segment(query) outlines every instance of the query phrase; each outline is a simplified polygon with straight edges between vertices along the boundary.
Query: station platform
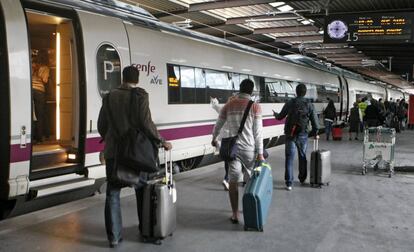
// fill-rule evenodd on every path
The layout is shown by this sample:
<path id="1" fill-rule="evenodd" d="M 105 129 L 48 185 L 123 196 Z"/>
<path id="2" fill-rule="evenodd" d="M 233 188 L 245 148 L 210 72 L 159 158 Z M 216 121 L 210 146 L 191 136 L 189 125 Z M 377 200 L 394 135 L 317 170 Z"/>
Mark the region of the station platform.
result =
<path id="1" fill-rule="evenodd" d="M 332 177 L 330 186 L 319 189 L 308 186 L 300 186 L 298 181 L 291 192 L 284 190 L 284 145 L 269 149 L 269 161 L 273 169 L 274 183 L 273 199 L 268 220 L 263 232 L 246 232 L 243 228 L 243 221 L 236 226 L 228 220 L 231 214 L 228 195 L 221 185 L 224 169 L 221 162 L 181 174 L 176 176 L 178 195 L 177 229 L 173 236 L 164 240 L 161 246 L 141 242 L 138 235 L 135 197 L 130 189 L 124 189 L 122 195 L 123 231 L 124 240 L 116 249 L 109 249 L 104 224 L 104 194 L 95 196 L 9 219 L 0 222 L 0 251 L 170 251 L 223 251 L 227 252 L 258 251 L 414 251 L 414 174 L 406 168 L 414 163 L 413 149 L 414 131 L 404 131 L 397 135 L 396 154 L 397 166 L 403 166 L 401 170 L 397 167 L 395 176 L 389 178 L 386 172 L 369 170 L 366 176 L 361 175 L 362 159 L 362 141 L 349 141 L 346 133 L 342 141 L 325 141 L 321 135 L 320 148 L 332 150 Z M 308 150 L 310 155 L 312 147 L 312 141 L 310 138 Z M 297 168 L 295 164 L 295 178 L 297 175 Z"/>

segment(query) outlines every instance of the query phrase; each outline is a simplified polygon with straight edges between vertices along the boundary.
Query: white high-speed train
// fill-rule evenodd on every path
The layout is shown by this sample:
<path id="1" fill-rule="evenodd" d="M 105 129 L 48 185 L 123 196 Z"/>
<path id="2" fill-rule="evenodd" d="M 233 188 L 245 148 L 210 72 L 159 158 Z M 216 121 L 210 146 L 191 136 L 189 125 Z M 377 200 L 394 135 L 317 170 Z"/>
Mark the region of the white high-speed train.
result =
<path id="1" fill-rule="evenodd" d="M 294 96 L 295 86 L 299 83 L 305 83 L 308 87 L 307 97 L 313 101 L 319 113 L 326 104 L 327 98 L 334 100 L 340 116 L 345 118 L 352 103 L 361 96 L 367 96 L 398 99 L 404 96 L 402 92 L 371 84 L 358 75 L 336 68 L 330 69 L 303 57 L 283 57 L 218 38 L 191 31 L 160 22 L 144 10 L 114 1 L 66 0 L 0 0 L 0 135 L 0 217 L 28 210 L 39 205 L 48 205 L 92 194 L 105 182 L 105 168 L 101 154 L 103 144 L 97 130 L 97 122 L 102 96 L 121 82 L 121 68 L 133 64 L 141 71 L 140 85 L 148 91 L 153 119 L 163 137 L 172 142 L 174 162 L 184 169 L 195 168 L 203 156 L 214 154 L 216 150 L 210 146 L 211 134 L 217 115 L 210 105 L 210 97 L 216 97 L 222 104 L 239 89 L 239 84 L 245 77 L 255 81 L 255 99 L 262 104 L 265 143 L 267 147 L 275 145 L 283 134 L 283 121 L 276 121 L 272 115 L 272 109 L 279 111 L 286 100 Z M 34 109 L 31 80 L 32 58 L 42 50 L 48 52 L 50 76 L 46 89 L 47 97 L 47 139 L 41 143 L 34 143 L 32 132 L 37 119 Z"/>

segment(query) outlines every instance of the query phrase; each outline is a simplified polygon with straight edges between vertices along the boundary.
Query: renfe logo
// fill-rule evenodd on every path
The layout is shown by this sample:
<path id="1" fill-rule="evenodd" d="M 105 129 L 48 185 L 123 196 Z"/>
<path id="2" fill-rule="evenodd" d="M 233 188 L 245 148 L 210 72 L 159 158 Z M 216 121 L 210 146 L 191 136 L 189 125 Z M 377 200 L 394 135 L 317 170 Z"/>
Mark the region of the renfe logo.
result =
<path id="1" fill-rule="evenodd" d="M 145 64 L 135 64 L 136 68 L 141 72 L 145 72 L 148 77 L 150 73 L 154 73 L 156 69 L 157 68 L 153 65 L 151 65 L 151 61 L 148 62 L 148 63 L 144 65 Z"/>
<path id="2" fill-rule="evenodd" d="M 151 66 L 151 61 L 147 61 L 149 62 L 145 64 L 132 64 L 141 72 L 147 73 L 146 74 L 147 78 L 151 73 L 152 76 L 150 82 L 150 84 L 153 84 L 162 85 L 162 81 L 158 74 L 156 76 L 156 66 L 152 65 Z"/>

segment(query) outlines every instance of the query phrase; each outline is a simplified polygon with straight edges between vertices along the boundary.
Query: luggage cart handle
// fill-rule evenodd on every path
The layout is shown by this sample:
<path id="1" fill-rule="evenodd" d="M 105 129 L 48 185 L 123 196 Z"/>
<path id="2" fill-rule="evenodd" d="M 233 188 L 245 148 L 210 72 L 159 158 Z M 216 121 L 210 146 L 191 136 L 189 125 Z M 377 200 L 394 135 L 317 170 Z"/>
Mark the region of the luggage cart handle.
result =
<path id="1" fill-rule="evenodd" d="M 314 151 L 320 150 L 319 149 L 319 140 L 320 139 L 316 138 L 314 140 Z"/>
<path id="2" fill-rule="evenodd" d="M 172 150 L 164 150 L 164 156 L 165 174 L 165 183 L 168 185 L 172 185 L 173 178 L 172 163 Z M 169 161 L 168 159 L 169 156 Z M 168 152 L 168 156 L 167 154 Z"/>

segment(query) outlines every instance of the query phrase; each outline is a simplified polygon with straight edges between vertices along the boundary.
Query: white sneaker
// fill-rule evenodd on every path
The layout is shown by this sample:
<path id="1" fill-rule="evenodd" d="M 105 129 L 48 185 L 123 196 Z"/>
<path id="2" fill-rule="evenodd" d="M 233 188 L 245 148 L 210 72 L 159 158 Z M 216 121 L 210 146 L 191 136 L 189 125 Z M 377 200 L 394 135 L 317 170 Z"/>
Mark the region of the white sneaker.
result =
<path id="1" fill-rule="evenodd" d="M 229 183 L 225 180 L 223 180 L 222 183 L 224 187 L 224 190 L 228 191 L 229 189 Z"/>
<path id="2" fill-rule="evenodd" d="M 286 190 L 289 191 L 291 191 L 292 190 L 292 186 L 286 186 Z"/>

